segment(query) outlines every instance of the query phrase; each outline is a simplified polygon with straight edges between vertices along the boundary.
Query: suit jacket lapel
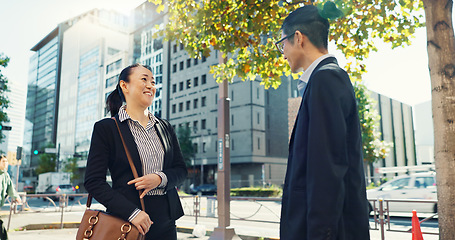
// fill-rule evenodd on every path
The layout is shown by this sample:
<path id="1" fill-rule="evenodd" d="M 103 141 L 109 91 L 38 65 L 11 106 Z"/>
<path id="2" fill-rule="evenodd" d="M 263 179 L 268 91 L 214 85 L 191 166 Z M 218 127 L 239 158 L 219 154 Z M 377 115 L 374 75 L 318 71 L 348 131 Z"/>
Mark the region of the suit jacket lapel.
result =
<path id="1" fill-rule="evenodd" d="M 156 121 L 155 126 L 155 131 L 156 129 L 159 138 L 164 149 L 165 154 L 163 168 L 165 167 L 168 161 L 165 160 L 167 160 L 167 156 L 169 156 L 169 151 L 171 150 L 170 145 L 169 139 L 170 139 L 168 135 L 168 131 L 165 130 L 164 124 L 160 119 L 156 118 L 155 117 Z"/>
<path id="2" fill-rule="evenodd" d="M 128 149 L 132 158 L 133 163 L 135 166 L 139 177 L 143 176 L 142 164 L 140 158 L 136 143 L 130 129 L 129 130 L 128 122 L 126 121 L 120 122 L 118 115 L 116 115 L 116 118 L 119 124 L 119 127 L 125 142 L 126 146 Z M 123 148 L 123 144 L 121 144 L 122 149 Z M 127 158 L 126 161 L 128 161 Z"/>

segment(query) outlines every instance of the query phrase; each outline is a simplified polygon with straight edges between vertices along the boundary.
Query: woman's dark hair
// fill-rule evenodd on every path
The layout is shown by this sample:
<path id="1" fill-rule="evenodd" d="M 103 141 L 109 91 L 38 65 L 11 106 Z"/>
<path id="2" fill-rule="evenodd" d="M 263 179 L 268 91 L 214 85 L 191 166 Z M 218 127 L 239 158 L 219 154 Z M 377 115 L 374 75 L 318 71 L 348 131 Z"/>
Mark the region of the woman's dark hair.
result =
<path id="1" fill-rule="evenodd" d="M 122 103 L 126 101 L 121 88 L 119 84 L 121 80 L 126 81 L 124 82 L 129 82 L 130 80 L 129 78 L 132 72 L 133 68 L 135 68 L 141 66 L 148 69 L 148 70 L 152 71 L 152 69 L 148 66 L 137 63 L 127 67 L 122 70 L 119 76 L 118 82 L 115 90 L 112 91 L 108 96 L 106 100 L 106 106 L 107 110 L 111 113 L 111 116 L 115 116 L 119 111 L 120 107 L 124 104 Z"/>

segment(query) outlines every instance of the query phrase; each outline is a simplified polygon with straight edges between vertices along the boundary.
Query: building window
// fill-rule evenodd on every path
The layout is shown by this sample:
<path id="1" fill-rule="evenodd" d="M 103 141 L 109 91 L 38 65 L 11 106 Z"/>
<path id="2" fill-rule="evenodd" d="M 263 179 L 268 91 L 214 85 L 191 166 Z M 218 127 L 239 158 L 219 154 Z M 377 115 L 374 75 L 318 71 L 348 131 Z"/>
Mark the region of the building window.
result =
<path id="1" fill-rule="evenodd" d="M 177 51 L 177 44 L 174 44 L 173 47 L 173 53 L 176 53 Z"/>
<path id="2" fill-rule="evenodd" d="M 157 63 L 161 62 L 162 58 L 161 56 L 162 56 L 161 52 L 159 55 L 158 53 L 155 57 L 155 62 Z"/>
<path id="3" fill-rule="evenodd" d="M 172 69 L 172 70 L 174 74 L 177 70 L 177 64 L 173 64 Z"/>
<path id="4" fill-rule="evenodd" d="M 231 91 L 231 101 L 234 101 L 234 91 Z"/>
<path id="5" fill-rule="evenodd" d="M 172 88 L 172 93 L 175 93 L 177 88 L 175 83 L 174 85 L 173 83 Z"/>
<path id="6" fill-rule="evenodd" d="M 184 84 L 185 83 L 181 82 L 179 84 L 179 91 L 183 91 L 183 88 Z"/>
<path id="7" fill-rule="evenodd" d="M 197 65 L 198 63 L 198 59 L 196 57 L 194 60 L 194 65 Z"/>
<path id="8" fill-rule="evenodd" d="M 194 80 L 194 85 L 195 87 L 198 86 L 198 77 L 195 77 Z"/>
<path id="9" fill-rule="evenodd" d="M 194 99 L 194 103 L 193 106 L 194 104 L 193 108 L 196 109 L 198 108 L 198 99 Z"/>
<path id="10" fill-rule="evenodd" d="M 157 76 L 156 79 L 156 84 L 161 84 L 162 82 L 162 76 Z"/>
<path id="11" fill-rule="evenodd" d="M 206 62 L 206 57 L 204 56 L 202 56 L 202 62 Z"/>
<path id="12" fill-rule="evenodd" d="M 234 144 L 234 139 L 231 139 L 231 150 L 233 151 L 235 147 Z"/>
<path id="13" fill-rule="evenodd" d="M 201 85 L 206 84 L 206 74 L 202 75 L 201 80 L 201 84 L 203 84 Z"/>
<path id="14" fill-rule="evenodd" d="M 120 75 L 116 75 L 116 76 L 111 77 L 107 79 L 105 84 L 105 88 L 108 88 L 117 84 L 118 76 Z"/>
<path id="15" fill-rule="evenodd" d="M 218 97 L 217 93 L 216 95 L 215 93 L 215 105 L 217 105 Z"/>
<path id="16" fill-rule="evenodd" d="M 260 147 L 260 139 L 258 136 L 257 141 L 257 148 L 259 151 Z"/>
<path id="17" fill-rule="evenodd" d="M 193 143 L 193 148 L 196 154 L 197 152 L 198 154 L 198 147 L 197 143 Z"/>
<path id="18" fill-rule="evenodd" d="M 172 113 L 176 113 L 176 104 L 173 104 L 172 107 Z"/>
<path id="19" fill-rule="evenodd" d="M 187 101 L 186 104 L 186 110 L 190 110 L 191 101 Z"/>
<path id="20" fill-rule="evenodd" d="M 179 112 L 182 112 L 183 110 L 183 102 L 179 103 Z"/>
<path id="21" fill-rule="evenodd" d="M 193 131 L 197 131 L 198 125 L 198 121 L 193 121 Z"/>
<path id="22" fill-rule="evenodd" d="M 205 96 L 201 98 L 201 107 L 205 107 L 206 105 L 206 97 Z"/>
<path id="23" fill-rule="evenodd" d="M 183 70 L 184 68 L 184 63 L 182 60 L 179 64 L 179 70 Z"/>
<path id="24" fill-rule="evenodd" d="M 206 129 L 206 119 L 202 119 L 201 122 L 201 129 L 204 129 L 202 130 Z"/>
<path id="25" fill-rule="evenodd" d="M 184 48 L 184 46 L 181 42 L 180 44 L 180 50 L 183 50 Z"/>
<path id="26" fill-rule="evenodd" d="M 257 116 L 257 124 L 260 124 L 260 114 L 258 111 Z"/>
<path id="27" fill-rule="evenodd" d="M 191 87 L 191 79 L 187 79 L 186 82 L 186 89 L 190 89 Z"/>
<path id="28" fill-rule="evenodd" d="M 206 144 L 207 143 L 203 142 L 203 145 L 202 150 L 204 154 L 206 151 Z"/>
<path id="29" fill-rule="evenodd" d="M 232 113 L 231 118 L 231 126 L 234 126 L 234 116 Z"/>
<path id="30" fill-rule="evenodd" d="M 218 121 L 216 116 L 215 123 L 215 128 L 219 127 L 218 126 Z"/>
<path id="31" fill-rule="evenodd" d="M 191 66 L 191 59 L 187 59 L 187 68 L 190 68 Z"/>

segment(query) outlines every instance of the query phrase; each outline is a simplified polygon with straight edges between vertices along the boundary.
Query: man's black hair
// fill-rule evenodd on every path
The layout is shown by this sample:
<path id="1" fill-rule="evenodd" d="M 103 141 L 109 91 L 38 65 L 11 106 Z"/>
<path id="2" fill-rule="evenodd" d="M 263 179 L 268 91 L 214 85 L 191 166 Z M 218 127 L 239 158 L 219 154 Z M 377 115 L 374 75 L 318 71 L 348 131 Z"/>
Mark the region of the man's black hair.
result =
<path id="1" fill-rule="evenodd" d="M 319 12 L 317 7 L 313 5 L 306 5 L 299 8 L 289 14 L 285 19 L 282 25 L 282 29 L 283 33 L 287 36 L 294 33 L 298 30 L 300 32 L 308 37 L 310 41 L 315 47 L 327 49 L 328 45 L 328 40 L 329 24 L 328 20 L 320 16 Z M 293 39 L 292 37 L 288 40 L 293 44 Z"/>

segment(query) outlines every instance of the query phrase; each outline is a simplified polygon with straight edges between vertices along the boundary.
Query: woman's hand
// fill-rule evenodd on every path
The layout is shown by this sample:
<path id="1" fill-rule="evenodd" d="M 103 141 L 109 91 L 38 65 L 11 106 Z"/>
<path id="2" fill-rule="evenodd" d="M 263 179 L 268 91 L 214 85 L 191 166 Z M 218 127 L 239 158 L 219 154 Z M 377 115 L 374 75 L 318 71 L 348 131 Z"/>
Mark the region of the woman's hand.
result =
<path id="1" fill-rule="evenodd" d="M 133 219 L 131 223 L 138 229 L 140 233 L 144 235 L 148 232 L 150 228 L 153 223 L 150 219 L 148 214 L 143 211 L 140 211 L 138 215 Z"/>
<path id="2" fill-rule="evenodd" d="M 12 201 L 18 204 L 21 204 L 22 202 L 21 198 L 19 197 L 20 198 L 16 198 Z"/>
<path id="3" fill-rule="evenodd" d="M 132 180 L 127 183 L 128 185 L 135 184 L 136 189 L 139 190 L 143 189 L 144 190 L 140 197 L 141 198 L 143 198 L 146 194 L 146 193 L 160 185 L 162 180 L 160 176 L 156 174 L 149 174 Z"/>

